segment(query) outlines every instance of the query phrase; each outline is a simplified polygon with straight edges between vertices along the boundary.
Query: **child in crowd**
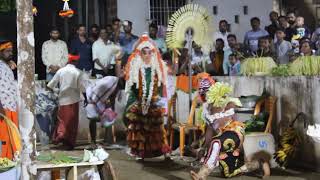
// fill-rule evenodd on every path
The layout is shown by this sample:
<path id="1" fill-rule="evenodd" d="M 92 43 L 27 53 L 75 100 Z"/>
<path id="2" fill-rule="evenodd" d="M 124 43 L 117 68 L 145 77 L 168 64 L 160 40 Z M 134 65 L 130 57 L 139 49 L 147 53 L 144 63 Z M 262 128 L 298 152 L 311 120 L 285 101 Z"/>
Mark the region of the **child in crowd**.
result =
<path id="1" fill-rule="evenodd" d="M 230 63 L 228 68 L 228 72 L 229 76 L 236 76 L 240 75 L 240 60 L 238 59 L 236 54 L 234 53 L 233 53 L 229 55 L 229 63 Z"/>
<path id="2" fill-rule="evenodd" d="M 289 62 L 289 57 L 288 53 L 292 48 L 292 47 L 291 43 L 285 40 L 284 40 L 286 36 L 285 31 L 283 28 L 280 28 L 276 30 L 276 34 L 277 42 L 275 42 L 275 50 L 277 58 L 277 62 L 280 64 L 288 64 Z"/>

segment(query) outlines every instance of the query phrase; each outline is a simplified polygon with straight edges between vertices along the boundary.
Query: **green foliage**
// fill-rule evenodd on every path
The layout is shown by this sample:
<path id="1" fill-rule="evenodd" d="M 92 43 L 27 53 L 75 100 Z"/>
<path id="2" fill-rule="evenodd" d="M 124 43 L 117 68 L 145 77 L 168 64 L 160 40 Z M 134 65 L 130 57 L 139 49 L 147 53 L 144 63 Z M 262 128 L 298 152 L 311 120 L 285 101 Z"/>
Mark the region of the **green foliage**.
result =
<path id="1" fill-rule="evenodd" d="M 246 127 L 245 131 L 247 132 L 245 133 L 252 132 L 263 132 L 265 128 L 267 119 L 268 119 L 269 115 L 269 113 L 267 112 L 263 112 L 253 116 L 252 115 L 251 119 L 244 122 Z"/>
<path id="2" fill-rule="evenodd" d="M 272 68 L 271 72 L 272 76 L 288 76 L 290 75 L 289 66 L 287 65 L 280 65 L 277 67 Z"/>
<path id="3" fill-rule="evenodd" d="M 63 153 L 50 153 L 46 154 L 42 154 L 38 156 L 37 155 L 37 160 L 39 161 L 52 163 L 55 164 L 61 164 L 66 163 L 66 164 L 70 163 L 74 163 L 81 162 L 82 158 L 78 157 L 69 156 Z"/>

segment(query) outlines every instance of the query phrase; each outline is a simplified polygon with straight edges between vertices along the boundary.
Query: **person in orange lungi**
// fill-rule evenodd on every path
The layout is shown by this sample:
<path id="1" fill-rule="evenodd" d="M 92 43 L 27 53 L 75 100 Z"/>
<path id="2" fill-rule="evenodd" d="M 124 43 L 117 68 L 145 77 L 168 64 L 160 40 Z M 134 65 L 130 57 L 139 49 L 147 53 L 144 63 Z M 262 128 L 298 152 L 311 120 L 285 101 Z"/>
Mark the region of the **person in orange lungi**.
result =
<path id="1" fill-rule="evenodd" d="M 16 69 L 16 64 L 12 60 L 13 53 L 12 48 L 13 46 L 11 42 L 7 41 L 2 41 L 0 44 L 0 114 L 1 112 L 0 121 L 0 157 L 5 157 L 13 160 L 14 155 L 18 149 L 17 145 L 14 139 L 11 128 L 13 123 L 18 128 L 17 107 L 17 87 L 16 83 L 12 69 Z M 9 122 L 9 123 L 5 120 L 3 116 L 8 117 L 6 118 L 14 123 Z"/>

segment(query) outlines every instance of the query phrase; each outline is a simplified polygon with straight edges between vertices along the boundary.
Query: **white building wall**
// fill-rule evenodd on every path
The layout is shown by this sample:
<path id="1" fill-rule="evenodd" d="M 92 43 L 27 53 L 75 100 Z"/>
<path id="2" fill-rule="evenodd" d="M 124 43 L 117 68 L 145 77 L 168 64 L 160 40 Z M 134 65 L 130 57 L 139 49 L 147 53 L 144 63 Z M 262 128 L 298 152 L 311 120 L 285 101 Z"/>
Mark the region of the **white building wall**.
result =
<path id="1" fill-rule="evenodd" d="M 139 36 L 143 33 L 147 31 L 148 31 L 149 10 L 149 0 L 118 0 L 117 3 L 118 18 L 122 20 L 129 20 L 133 22 L 133 32 L 134 34 Z"/>
<path id="2" fill-rule="evenodd" d="M 245 32 L 251 29 L 250 24 L 250 19 L 255 16 L 261 18 L 261 26 L 263 29 L 266 25 L 270 24 L 269 19 L 269 13 L 276 8 L 277 0 L 191 0 L 188 2 L 197 3 L 204 6 L 208 8 L 208 12 L 213 16 L 214 31 L 218 29 L 218 22 L 222 19 L 226 19 L 231 25 L 231 33 L 235 33 L 237 35 L 239 42 L 243 41 L 243 39 Z M 134 34 L 139 35 L 148 30 L 149 10 L 149 0 L 118 0 L 118 17 L 123 20 L 129 20 L 133 22 L 133 30 Z M 244 16 L 243 10 L 243 6 L 248 6 L 248 14 Z M 218 15 L 213 15 L 213 6 L 217 6 L 218 11 Z M 239 15 L 239 24 L 235 24 L 235 15 Z"/>
<path id="3" fill-rule="evenodd" d="M 218 30 L 218 24 L 220 20 L 224 19 L 228 21 L 231 25 L 231 33 L 237 34 L 238 41 L 242 42 L 246 31 L 251 30 L 250 21 L 251 17 L 259 17 L 261 21 L 261 28 L 263 28 L 270 23 L 269 18 L 269 13 L 273 10 L 274 4 L 274 0 L 191 0 L 192 3 L 196 3 L 204 6 L 208 8 L 208 12 L 213 16 L 214 31 Z M 244 16 L 243 7 L 248 5 L 248 14 Z M 213 15 L 213 7 L 217 5 L 217 15 Z M 235 15 L 239 15 L 239 22 L 237 25 L 235 22 Z"/>

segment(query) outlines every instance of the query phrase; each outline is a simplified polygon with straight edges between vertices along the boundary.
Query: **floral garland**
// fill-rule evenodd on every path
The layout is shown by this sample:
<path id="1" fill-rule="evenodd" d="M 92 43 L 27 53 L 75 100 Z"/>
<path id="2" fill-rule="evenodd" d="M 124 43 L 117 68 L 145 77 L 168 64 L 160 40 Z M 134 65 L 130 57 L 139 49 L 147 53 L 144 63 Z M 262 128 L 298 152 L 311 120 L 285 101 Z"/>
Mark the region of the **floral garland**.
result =
<path id="1" fill-rule="evenodd" d="M 146 68 L 150 67 L 150 65 L 143 64 L 142 68 L 140 70 L 142 78 L 142 88 L 143 92 L 142 97 L 142 104 L 141 102 L 142 108 L 142 114 L 145 115 L 147 114 L 150 106 L 151 100 L 153 95 L 154 79 L 155 72 L 153 67 L 151 65 L 151 78 L 150 86 L 148 94 L 148 96 L 146 99 L 147 89 L 147 84 L 145 76 L 145 68 Z"/>

